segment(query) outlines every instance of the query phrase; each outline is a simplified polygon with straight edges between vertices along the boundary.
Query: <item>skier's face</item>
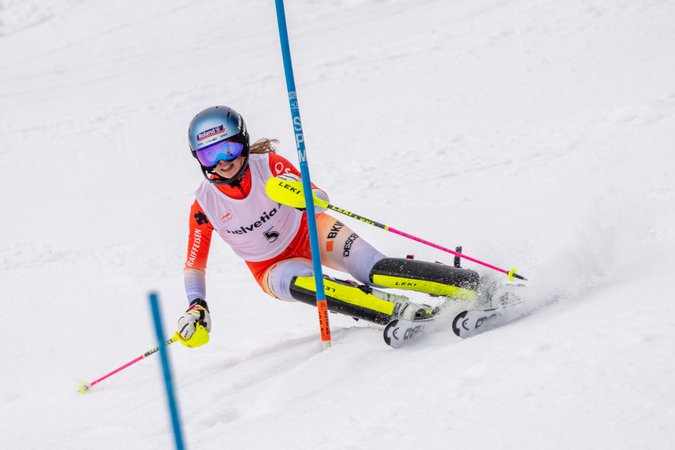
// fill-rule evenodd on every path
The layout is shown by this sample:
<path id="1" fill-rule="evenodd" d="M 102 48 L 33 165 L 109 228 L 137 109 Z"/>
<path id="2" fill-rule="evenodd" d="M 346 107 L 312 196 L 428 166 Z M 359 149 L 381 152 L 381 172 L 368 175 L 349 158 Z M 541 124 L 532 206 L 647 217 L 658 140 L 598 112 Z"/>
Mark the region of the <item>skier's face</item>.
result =
<path id="1" fill-rule="evenodd" d="M 234 177 L 241 168 L 244 162 L 244 157 L 240 155 L 235 159 L 231 161 L 219 161 L 216 167 L 213 171 L 218 175 L 224 178 L 230 178 Z"/>

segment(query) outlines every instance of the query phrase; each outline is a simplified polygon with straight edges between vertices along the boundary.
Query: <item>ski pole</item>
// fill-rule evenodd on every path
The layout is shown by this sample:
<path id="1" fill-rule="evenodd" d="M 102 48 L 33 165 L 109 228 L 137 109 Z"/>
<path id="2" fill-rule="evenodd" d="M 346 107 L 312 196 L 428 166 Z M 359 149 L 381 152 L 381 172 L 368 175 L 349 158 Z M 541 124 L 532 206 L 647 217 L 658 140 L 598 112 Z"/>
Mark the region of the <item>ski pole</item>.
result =
<path id="1" fill-rule="evenodd" d="M 82 383 L 79 387 L 78 391 L 84 394 L 88 393 L 93 386 L 115 374 L 123 370 L 153 354 L 159 351 L 160 347 L 158 346 L 148 350 L 148 351 L 100 378 L 91 382 Z M 178 340 L 178 335 L 176 332 L 173 337 L 165 342 L 165 345 L 168 345 Z"/>
<path id="2" fill-rule="evenodd" d="M 526 280 L 525 277 L 516 273 L 516 269 L 507 270 L 479 260 L 463 253 L 458 252 L 404 232 L 395 228 L 364 217 L 331 204 L 314 196 L 314 205 L 331 210 L 368 224 L 385 230 L 437 249 L 471 261 L 507 275 L 510 280 L 517 279 Z M 278 202 L 299 209 L 305 208 L 304 196 L 301 182 L 297 181 L 289 181 L 278 178 L 269 178 L 266 184 L 266 191 L 269 197 Z"/>

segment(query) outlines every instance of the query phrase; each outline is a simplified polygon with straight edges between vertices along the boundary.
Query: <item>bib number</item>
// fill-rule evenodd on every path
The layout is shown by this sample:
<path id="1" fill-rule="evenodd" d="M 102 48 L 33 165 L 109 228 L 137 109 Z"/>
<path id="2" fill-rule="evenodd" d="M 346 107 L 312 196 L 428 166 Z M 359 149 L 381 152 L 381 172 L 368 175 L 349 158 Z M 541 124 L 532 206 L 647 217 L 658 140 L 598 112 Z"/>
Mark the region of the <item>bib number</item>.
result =
<path id="1" fill-rule="evenodd" d="M 271 243 L 275 242 L 279 237 L 280 236 L 279 232 L 275 231 L 273 231 L 273 227 L 272 227 L 267 230 L 263 232 L 264 235 L 268 242 Z"/>

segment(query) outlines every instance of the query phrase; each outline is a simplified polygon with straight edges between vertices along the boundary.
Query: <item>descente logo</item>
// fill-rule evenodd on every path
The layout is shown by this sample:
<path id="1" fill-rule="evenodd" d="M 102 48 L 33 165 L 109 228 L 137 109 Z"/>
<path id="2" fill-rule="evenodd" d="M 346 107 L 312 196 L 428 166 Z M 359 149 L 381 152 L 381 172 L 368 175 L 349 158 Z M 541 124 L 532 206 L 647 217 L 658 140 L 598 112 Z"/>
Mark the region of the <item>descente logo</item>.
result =
<path id="1" fill-rule="evenodd" d="M 197 135 L 197 141 L 200 142 L 210 137 L 215 136 L 221 134 L 225 132 L 224 125 L 220 125 L 215 127 L 214 127 L 201 132 Z"/>
<path id="2" fill-rule="evenodd" d="M 238 229 L 230 230 L 226 229 L 225 232 L 229 234 L 236 234 L 241 235 L 260 227 L 274 216 L 278 211 L 277 207 L 275 207 L 268 212 L 266 212 L 261 215 L 259 220 L 247 226 L 242 226 Z"/>

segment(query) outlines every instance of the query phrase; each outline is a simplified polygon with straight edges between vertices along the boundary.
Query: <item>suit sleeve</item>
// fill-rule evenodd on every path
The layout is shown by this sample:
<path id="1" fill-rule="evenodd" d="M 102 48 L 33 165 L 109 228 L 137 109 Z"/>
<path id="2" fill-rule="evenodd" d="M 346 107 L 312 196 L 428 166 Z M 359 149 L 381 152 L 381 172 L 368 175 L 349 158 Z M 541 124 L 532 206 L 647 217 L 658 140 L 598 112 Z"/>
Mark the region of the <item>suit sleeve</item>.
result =
<path id="1" fill-rule="evenodd" d="M 211 239 L 214 228 L 209 222 L 199 203 L 195 200 L 191 207 L 189 221 L 189 232 L 186 261 L 184 268 L 184 280 L 186 295 L 189 302 L 198 298 L 206 300 L 205 277 L 205 271 L 207 264 Z"/>
<path id="2" fill-rule="evenodd" d="M 214 228 L 210 223 L 206 215 L 197 201 L 195 200 L 192 205 L 190 212 L 189 223 L 189 233 L 187 251 L 187 256 L 185 264 L 185 269 L 194 269 L 205 270 L 207 265 L 211 239 Z"/>

